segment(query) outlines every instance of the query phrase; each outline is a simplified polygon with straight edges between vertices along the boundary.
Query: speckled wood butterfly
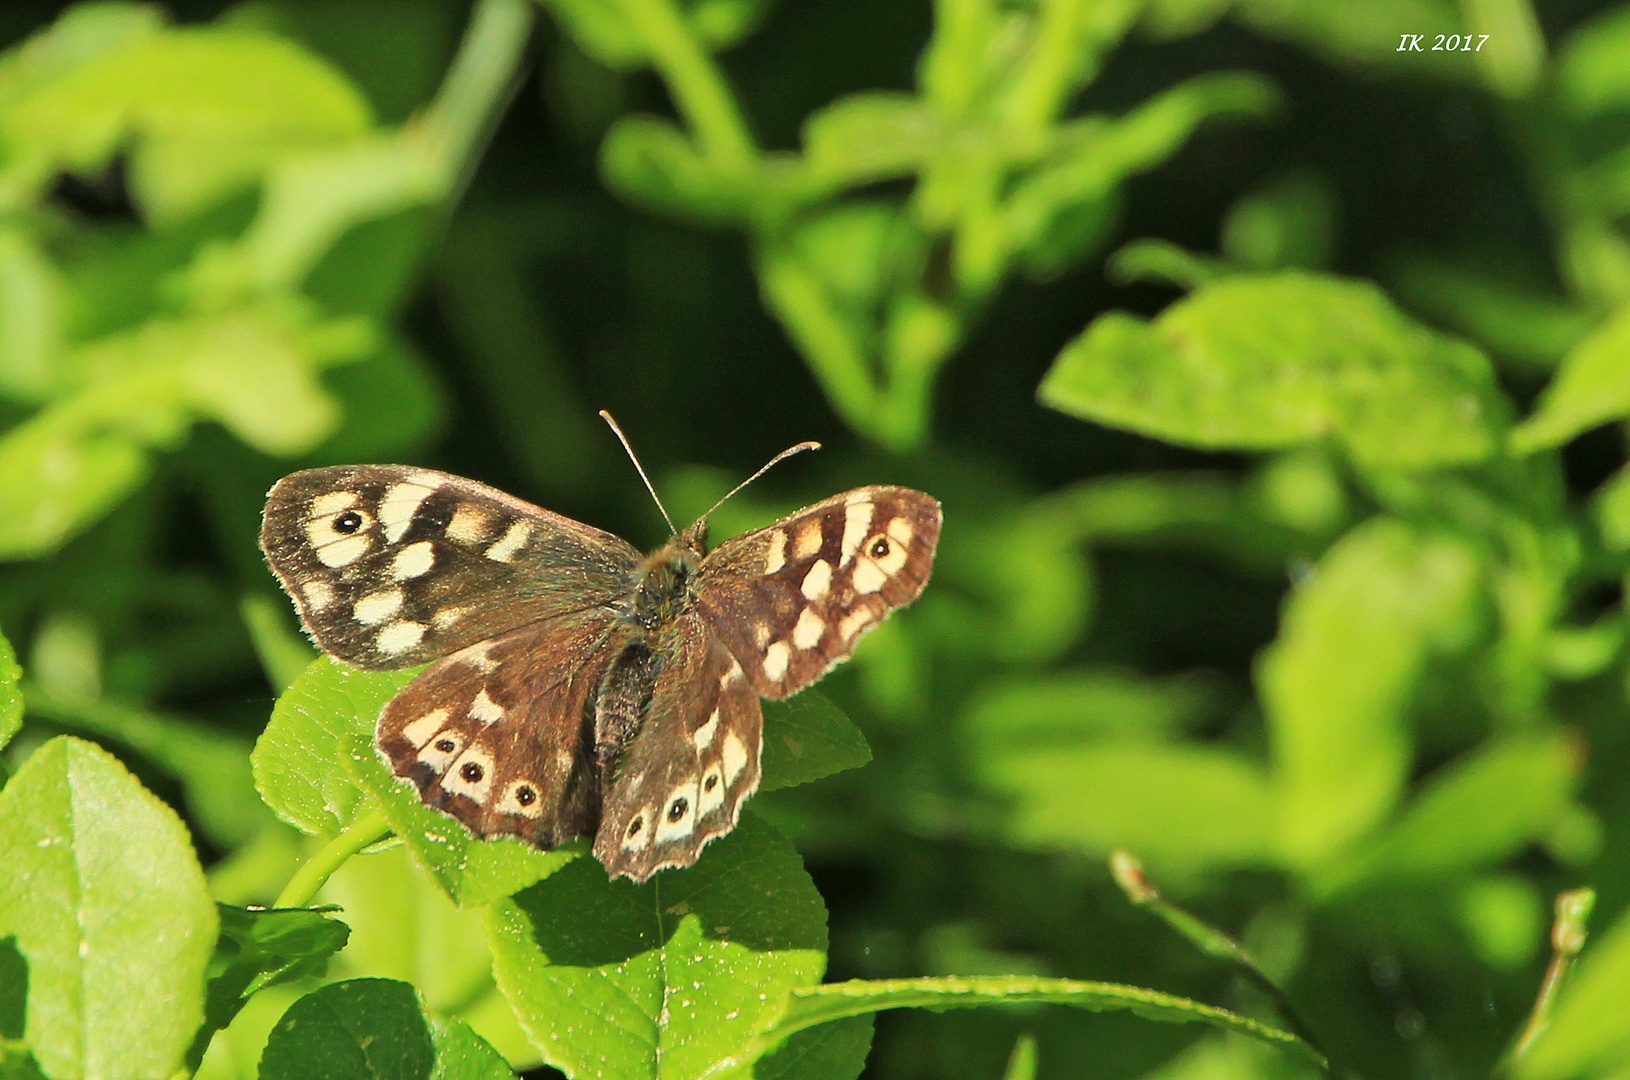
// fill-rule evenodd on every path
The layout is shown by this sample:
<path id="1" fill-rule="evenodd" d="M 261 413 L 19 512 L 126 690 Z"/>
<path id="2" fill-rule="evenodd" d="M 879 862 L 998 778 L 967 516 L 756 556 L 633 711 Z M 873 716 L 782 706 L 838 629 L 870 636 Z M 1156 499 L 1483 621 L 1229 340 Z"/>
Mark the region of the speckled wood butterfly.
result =
<path id="1" fill-rule="evenodd" d="M 759 698 L 783 699 L 816 681 L 889 613 L 917 598 L 929 577 L 941 523 L 940 504 L 924 493 L 891 485 L 856 488 L 706 550 L 707 514 L 647 558 L 615 536 L 460 477 L 403 465 L 358 465 L 312 469 L 285 477 L 268 493 L 261 546 L 312 637 L 327 652 L 358 667 L 383 670 L 434 661 L 387 704 L 378 719 L 377 746 L 398 776 L 414 782 L 424 803 L 447 812 L 482 837 L 513 834 L 545 850 L 585 835 L 610 874 L 644 882 L 659 869 L 692 865 L 707 842 L 733 829 L 742 803 L 759 786 L 762 719 Z"/>

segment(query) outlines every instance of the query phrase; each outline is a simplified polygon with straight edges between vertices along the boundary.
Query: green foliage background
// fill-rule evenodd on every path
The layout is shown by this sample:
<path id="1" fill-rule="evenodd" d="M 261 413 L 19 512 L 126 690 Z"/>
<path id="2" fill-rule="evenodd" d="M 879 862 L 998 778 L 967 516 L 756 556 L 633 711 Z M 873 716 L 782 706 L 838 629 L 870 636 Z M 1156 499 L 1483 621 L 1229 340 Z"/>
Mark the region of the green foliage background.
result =
<path id="1" fill-rule="evenodd" d="M 1342 1076 L 1630 1077 L 1630 724 L 1624 583 L 1630 551 L 1630 7 L 1579 0 L 873 0 L 317 0 L 55 5 L 17 0 L 0 18 L 0 585 L 0 773 L 0 1077 L 505 1077 L 515 1069 L 577 1077 L 1204 1078 Z M 906 482 L 942 499 L 946 523 L 933 585 L 819 689 L 768 715 L 764 790 L 746 823 L 689 870 L 611 887 L 591 858 L 475 841 L 394 786 L 368 742 L 376 710 L 403 681 L 315 659 L 254 545 L 264 491 L 294 468 L 349 461 L 412 461 L 475 477 L 654 548 L 664 530 L 596 409 L 618 416 L 678 519 L 689 520 L 776 450 L 812 437 L 827 449 L 782 466 L 714 516 L 719 538 L 861 482 Z M 1553 898 L 1580 886 L 1571 910 L 1552 931 Z"/>

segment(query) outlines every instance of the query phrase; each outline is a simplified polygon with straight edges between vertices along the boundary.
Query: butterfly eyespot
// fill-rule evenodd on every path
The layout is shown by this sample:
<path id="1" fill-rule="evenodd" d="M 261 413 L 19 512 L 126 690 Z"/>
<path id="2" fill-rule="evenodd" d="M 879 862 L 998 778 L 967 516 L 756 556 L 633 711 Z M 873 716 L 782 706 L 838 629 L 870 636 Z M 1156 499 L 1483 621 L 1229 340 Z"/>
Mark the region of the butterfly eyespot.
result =
<path id="1" fill-rule="evenodd" d="M 527 786 L 522 786 L 516 790 L 515 797 L 518 804 L 524 807 L 532 804 L 536 799 L 536 794 L 532 788 Z"/>
<path id="2" fill-rule="evenodd" d="M 466 781 L 470 783 L 476 783 L 480 781 L 484 774 L 484 770 L 479 763 L 473 761 L 464 763 L 460 770 L 460 776 Z"/>
<path id="3" fill-rule="evenodd" d="M 711 792 L 717 786 L 718 778 L 716 775 L 709 775 L 704 783 L 704 791 Z"/>
<path id="4" fill-rule="evenodd" d="M 670 805 L 667 815 L 669 822 L 677 822 L 683 817 L 688 807 L 688 800 L 682 797 L 677 799 Z"/>
<path id="5" fill-rule="evenodd" d="M 876 538 L 870 547 L 869 554 L 876 559 L 881 559 L 887 557 L 891 549 L 890 541 L 885 537 L 881 537 Z"/>
<path id="6" fill-rule="evenodd" d="M 363 517 L 355 511 L 346 511 L 334 519 L 333 528 L 335 532 L 348 535 L 356 532 L 363 526 Z"/>
<path id="7" fill-rule="evenodd" d="M 637 836 L 643 827 L 643 816 L 637 816 L 631 821 L 626 835 L 630 838 Z"/>
<path id="8" fill-rule="evenodd" d="M 451 753 L 456 749 L 456 745 L 454 741 L 450 739 L 441 739 L 436 742 L 435 748 L 442 753 Z"/>

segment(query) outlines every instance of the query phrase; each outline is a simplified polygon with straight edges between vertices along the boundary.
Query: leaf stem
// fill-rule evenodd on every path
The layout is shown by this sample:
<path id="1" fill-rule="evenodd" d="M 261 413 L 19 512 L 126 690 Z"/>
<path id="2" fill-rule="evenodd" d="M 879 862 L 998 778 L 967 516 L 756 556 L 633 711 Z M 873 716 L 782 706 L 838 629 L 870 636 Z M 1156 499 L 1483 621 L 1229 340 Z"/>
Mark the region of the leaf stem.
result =
<path id="1" fill-rule="evenodd" d="M 1531 1011 L 1521 1032 L 1496 1071 L 1496 1075 L 1502 1075 L 1530 1049 L 1532 1045 L 1549 1026 L 1555 998 L 1562 982 L 1582 948 L 1586 937 L 1586 925 L 1595 901 L 1595 891 L 1587 887 L 1563 892 L 1556 897 L 1551 938 L 1553 953 Z"/>
<path id="2" fill-rule="evenodd" d="M 382 808 L 377 807 L 361 816 L 337 836 L 326 844 L 297 871 L 274 902 L 275 908 L 301 908 L 309 906 L 316 894 L 336 870 L 353 855 L 390 834 L 391 828 Z"/>
<path id="3" fill-rule="evenodd" d="M 1135 905 L 1146 908 L 1207 955 L 1233 965 L 1250 982 L 1257 987 L 1271 1000 L 1289 1028 L 1306 1043 L 1328 1059 L 1328 1052 L 1300 1016 L 1288 996 L 1259 966 L 1247 950 L 1237 941 L 1166 900 L 1148 880 L 1139 861 L 1127 851 L 1118 849 L 1111 853 L 1110 865 L 1116 882 Z"/>
<path id="4" fill-rule="evenodd" d="M 526 0 L 480 0 L 446 75 L 424 117 L 425 127 L 439 138 L 449 196 L 455 200 L 468 181 L 486 143 L 519 83 L 520 64 L 534 19 L 534 5 Z"/>
<path id="5" fill-rule="evenodd" d="M 620 0 L 625 15 L 638 30 L 649 57 L 666 82 L 676 108 L 684 117 L 705 156 L 724 172 L 744 175 L 756 160 L 756 149 L 736 100 L 719 69 L 671 0 Z"/>

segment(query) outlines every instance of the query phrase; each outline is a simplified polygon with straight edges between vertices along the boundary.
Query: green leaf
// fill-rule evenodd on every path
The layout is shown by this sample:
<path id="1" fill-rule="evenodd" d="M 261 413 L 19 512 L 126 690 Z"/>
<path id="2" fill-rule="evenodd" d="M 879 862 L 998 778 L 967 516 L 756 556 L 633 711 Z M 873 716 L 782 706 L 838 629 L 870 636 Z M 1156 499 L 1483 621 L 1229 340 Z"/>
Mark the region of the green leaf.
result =
<path id="1" fill-rule="evenodd" d="M 1588 944 L 1576 970 L 1565 984 L 1553 1010 L 1550 1029 L 1517 1061 L 1514 1072 L 1518 1080 L 1568 1080 L 1575 1077 L 1620 1077 L 1630 1049 L 1630 1011 L 1623 1006 L 1630 997 L 1630 913 L 1625 914 L 1611 927 Z"/>
<path id="2" fill-rule="evenodd" d="M 1011 844 L 1032 849 L 1072 849 L 1099 855 L 1124 846 L 1148 857 L 1198 867 L 1249 865 L 1269 861 L 1273 849 L 1273 792 L 1261 767 L 1238 754 L 1203 747 L 1118 745 L 986 746 L 976 759 L 976 772 L 987 786 L 1007 797 L 1011 807 L 1003 832 Z"/>
<path id="3" fill-rule="evenodd" d="M 406 983 L 382 979 L 356 979 L 331 984 L 306 995 L 289 1008 L 270 1034 L 260 1063 L 259 1080 L 306 1080 L 316 1075 L 331 1080 L 428 1080 L 436 1064 L 436 1050 L 414 988 Z"/>
<path id="4" fill-rule="evenodd" d="M 39 401 L 55 389 L 60 376 L 65 297 L 60 273 L 38 244 L 20 228 L 0 229 L 0 310 L 6 311 L 6 318 L 0 321 L 0 394 L 18 401 Z"/>
<path id="5" fill-rule="evenodd" d="M 636 115 L 620 118 L 607 133 L 600 151 L 600 170 L 606 185 L 640 207 L 706 223 L 727 223 L 739 220 L 745 210 L 744 193 L 737 185 L 717 174 L 680 129 L 665 119 Z"/>
<path id="6" fill-rule="evenodd" d="M 1630 366 L 1624 360 L 1630 349 L 1630 306 L 1624 306 L 1570 350 L 1564 358 L 1557 373 L 1541 397 L 1535 412 L 1510 433 L 1510 445 L 1517 454 L 1558 447 L 1586 430 L 1630 414 Z"/>
<path id="7" fill-rule="evenodd" d="M 661 31 L 639 25 L 623 6 L 610 0 L 541 0 L 583 52 L 609 67 L 625 70 L 643 66 L 648 60 L 645 33 Z M 773 0 L 686 0 L 678 5 L 683 19 L 702 44 L 716 50 L 726 48 L 750 34 L 772 6 Z"/>
<path id="8" fill-rule="evenodd" d="M 250 757 L 256 786 L 262 798 L 282 820 L 309 834 L 338 835 L 372 804 L 344 764 L 353 736 L 371 739 L 377 717 L 386 703 L 416 674 L 414 670 L 382 673 L 361 671 L 325 656 L 314 661 L 279 699 Z"/>
<path id="9" fill-rule="evenodd" d="M 170 809 L 142 787 L 116 760 L 94 744 L 63 736 L 50 741 L 32 755 L 0 795 L 0 938 L 13 936 L 29 967 L 27 1039 L 45 1072 L 57 1080 L 144 1078 L 170 1075 L 180 1063 L 202 1019 L 204 975 L 216 937 L 217 915 L 185 827 Z"/>
<path id="10" fill-rule="evenodd" d="M 982 752 L 1009 746 L 1027 748 L 1074 747 L 1086 739 L 1159 740 L 1178 734 L 1206 710 L 1214 695 L 1208 682 L 1191 677 L 1148 679 L 1108 669 L 1090 669 L 1018 677 L 989 682 L 974 694 L 964 714 L 964 726 Z"/>
<path id="11" fill-rule="evenodd" d="M 255 181 L 268 166 L 292 152 L 359 136 L 373 124 L 366 105 L 356 90 L 325 62 L 285 38 L 199 27 L 128 35 L 122 47 L 110 48 L 31 87 L 0 107 L 0 137 L 27 152 L 14 158 L 0 178 L 0 185 L 39 186 L 56 170 L 100 170 L 115 152 L 129 146 L 131 193 L 148 219 L 162 224 L 185 218 Z"/>
<path id="12" fill-rule="evenodd" d="M 808 167 L 816 177 L 833 184 L 859 185 L 913 174 L 937 152 L 945 135 L 943 122 L 915 96 L 896 92 L 873 92 L 847 96 L 812 114 L 805 122 L 802 137 Z"/>
<path id="13" fill-rule="evenodd" d="M 1630 551 L 1630 465 L 1621 468 L 1600 487 L 1594 499 L 1594 515 L 1603 546 L 1609 551 L 1619 553 Z"/>
<path id="14" fill-rule="evenodd" d="M 1630 11 L 1622 7 L 1609 8 L 1573 30 L 1557 53 L 1555 68 L 1556 91 L 1561 102 L 1582 118 L 1605 112 L 1630 108 L 1630 72 L 1622 60 L 1630 49 Z"/>
<path id="15" fill-rule="evenodd" d="M 514 1080 L 514 1075 L 502 1055 L 478 1035 L 464 1021 L 431 1019 L 429 1023 L 435 1055 L 435 1066 L 428 1080 Z"/>
<path id="16" fill-rule="evenodd" d="M 884 980 L 856 980 L 797 989 L 776 1035 L 787 1034 L 844 1017 L 902 1007 L 940 1009 L 1030 1002 L 1060 1004 L 1097 1011 L 1126 1009 L 1146 1019 L 1177 1023 L 1198 1022 L 1248 1036 L 1284 1050 L 1323 1068 L 1324 1058 L 1292 1034 L 1215 1007 L 1154 990 L 1119 984 L 1021 976 L 946 977 Z"/>
<path id="17" fill-rule="evenodd" d="M 761 790 L 769 791 L 809 782 L 837 772 L 863 766 L 871 760 L 871 752 L 863 734 L 830 700 L 817 692 L 807 690 L 787 701 L 764 701 L 764 721 Z"/>
<path id="18" fill-rule="evenodd" d="M 493 908 L 489 925 L 498 984 L 544 1059 L 574 1077 L 691 1080 L 749 1063 L 763 1049 L 755 1040 L 782 1017 L 791 988 L 815 984 L 824 968 L 825 916 L 821 900 L 790 844 L 749 814 L 731 834 L 707 848 L 694 867 L 661 873 L 644 886 L 609 879 L 600 863 L 584 858 Z"/>
<path id="19" fill-rule="evenodd" d="M 350 931 L 344 923 L 329 918 L 321 911 L 302 909 L 248 909 L 219 904 L 220 936 L 216 949 L 215 968 L 206 988 L 205 1018 L 186 1061 L 189 1068 L 195 1071 L 214 1033 L 228 1026 L 252 994 L 271 985 L 308 977 L 319 977 L 325 972 L 328 959 L 346 945 Z"/>
<path id="20" fill-rule="evenodd" d="M 1508 407 L 1495 384 L 1489 360 L 1473 346 L 1438 334 L 1408 319 L 1371 283 L 1295 272 L 1230 277 L 1213 282 L 1170 307 L 1152 323 L 1116 311 L 1101 317 L 1062 352 L 1037 393 L 1043 403 L 1075 416 L 1186 445 L 1214 449 L 1267 450 L 1334 436 L 1362 465 L 1420 468 L 1483 460 L 1496 452 Z"/>
<path id="21" fill-rule="evenodd" d="M 873 1017 L 867 1015 L 845 1018 L 797 1031 L 776 1049 L 755 1062 L 753 1080 L 855 1080 L 864 1068 L 873 1040 Z"/>
<path id="22" fill-rule="evenodd" d="M 1198 76 L 1153 97 L 1125 115 L 1114 119 L 1093 117 L 1060 126 L 1052 154 L 1016 183 L 1003 209 L 1009 245 L 1022 254 L 1031 273 L 1048 277 L 1061 271 L 1106 236 L 1117 208 L 1116 191 L 1131 177 L 1148 171 L 1173 156 L 1203 123 L 1220 119 L 1264 117 L 1275 109 L 1280 98 L 1270 82 L 1253 73 L 1221 72 Z"/>
<path id="23" fill-rule="evenodd" d="M 1314 885 L 1325 893 L 1368 880 L 1396 878 L 1431 878 L 1458 874 L 1510 857 L 1532 842 L 1544 839 L 1569 809 L 1579 767 L 1578 749 L 1558 732 L 1538 732 L 1495 739 L 1435 775 L 1397 821 L 1334 867 L 1328 877 L 1315 880 Z"/>
<path id="24" fill-rule="evenodd" d="M 21 727 L 24 713 L 24 700 L 19 684 L 22 673 L 11 645 L 4 635 L 0 633 L 0 749 L 4 748 Z"/>
<path id="25" fill-rule="evenodd" d="M 1281 855 L 1295 866 L 1311 867 L 1375 826 L 1392 808 L 1407 777 L 1412 748 L 1403 716 L 1417 676 L 1433 648 L 1463 628 L 1481 576 L 1477 552 L 1452 537 L 1421 532 L 1397 520 L 1382 517 L 1358 526 L 1331 548 L 1286 604 L 1278 638 L 1261 656 L 1256 677 L 1273 738 L 1274 783 L 1278 791 L 1278 845 Z"/>
<path id="26" fill-rule="evenodd" d="M 99 430 L 84 421 L 71 404 L 46 410 L 0 435 L 0 559 L 35 558 L 53 552 L 70 537 L 98 519 L 145 481 L 150 468 L 149 456 L 140 445 L 121 433 Z"/>

